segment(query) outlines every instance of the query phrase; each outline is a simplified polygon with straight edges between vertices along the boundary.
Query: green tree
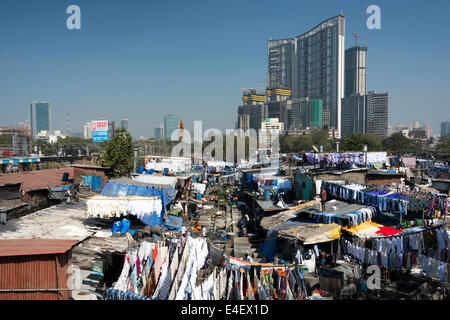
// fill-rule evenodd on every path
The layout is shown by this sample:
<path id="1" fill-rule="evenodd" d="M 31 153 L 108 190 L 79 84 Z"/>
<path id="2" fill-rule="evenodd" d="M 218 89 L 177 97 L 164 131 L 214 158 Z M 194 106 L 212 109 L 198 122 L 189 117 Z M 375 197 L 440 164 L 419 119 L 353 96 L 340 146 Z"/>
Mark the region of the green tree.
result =
<path id="1" fill-rule="evenodd" d="M 319 149 L 320 146 L 323 146 L 324 150 L 324 151 L 328 150 L 332 147 L 331 142 L 329 139 L 329 134 L 327 129 L 319 130 L 321 129 L 318 129 L 311 131 L 311 144 L 312 142 L 311 149 L 313 144 L 315 146 Z"/>
<path id="2" fill-rule="evenodd" d="M 124 129 L 119 129 L 115 131 L 115 137 L 106 144 L 106 150 L 102 153 L 101 157 L 103 166 L 111 167 L 111 173 L 112 177 L 128 176 L 133 169 L 134 161 L 134 156 L 133 143 L 131 135 Z"/>
<path id="3" fill-rule="evenodd" d="M 11 148 L 12 146 L 12 135 L 8 134 L 6 135 L 0 135 L 0 148 L 3 147 L 7 148 Z"/>
<path id="4" fill-rule="evenodd" d="M 33 145 L 33 153 L 34 151 L 34 146 L 38 147 L 37 148 L 37 154 L 40 151 L 43 156 L 56 156 L 58 152 L 58 150 L 55 144 L 53 144 L 49 143 L 46 139 L 35 139 Z"/>
<path id="5" fill-rule="evenodd" d="M 84 155 L 88 155 L 92 152 L 98 152 L 99 148 L 98 144 L 91 143 L 93 140 L 76 137 L 67 137 L 64 139 L 60 139 L 56 142 L 56 146 L 58 150 L 62 149 L 65 154 L 72 156 L 76 156 L 80 153 Z"/>
<path id="6" fill-rule="evenodd" d="M 404 153 L 420 153 L 421 145 L 414 140 L 406 137 L 400 133 L 394 133 L 389 137 L 383 140 L 382 143 L 383 148 L 391 152 L 397 152 L 401 154 Z"/>
<path id="7" fill-rule="evenodd" d="M 360 133 L 354 133 L 345 137 L 342 142 L 342 151 L 362 151 L 364 145 L 368 145 L 368 151 L 380 151 L 382 148 L 382 139 L 380 136 L 368 134 Z"/>
<path id="8" fill-rule="evenodd" d="M 437 143 L 436 148 L 436 153 L 440 155 L 450 155 L 450 135 L 440 137 Z"/>

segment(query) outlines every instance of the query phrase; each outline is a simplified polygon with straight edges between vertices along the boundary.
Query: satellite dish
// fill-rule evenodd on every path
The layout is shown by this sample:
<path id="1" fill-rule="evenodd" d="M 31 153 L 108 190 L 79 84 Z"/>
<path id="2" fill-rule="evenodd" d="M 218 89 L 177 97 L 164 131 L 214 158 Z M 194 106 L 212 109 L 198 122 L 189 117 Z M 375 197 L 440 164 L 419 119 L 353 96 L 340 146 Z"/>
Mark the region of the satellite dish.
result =
<path id="1" fill-rule="evenodd" d="M 312 146 L 315 152 L 319 152 L 316 146 L 312 145 L 314 146 Z"/>

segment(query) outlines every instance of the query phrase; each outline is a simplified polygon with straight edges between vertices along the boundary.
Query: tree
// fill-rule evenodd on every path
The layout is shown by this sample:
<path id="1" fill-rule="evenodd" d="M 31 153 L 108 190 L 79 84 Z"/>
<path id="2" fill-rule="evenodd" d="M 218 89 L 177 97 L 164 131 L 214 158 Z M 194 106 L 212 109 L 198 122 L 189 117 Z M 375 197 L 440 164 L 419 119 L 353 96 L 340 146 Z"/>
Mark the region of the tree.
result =
<path id="1" fill-rule="evenodd" d="M 436 148 L 436 152 L 441 155 L 450 155 L 450 135 L 441 136 L 437 143 Z"/>
<path id="2" fill-rule="evenodd" d="M 111 167 L 111 176 L 114 177 L 128 176 L 132 170 L 134 163 L 133 144 L 131 135 L 124 129 L 119 129 L 115 131 L 115 137 L 107 143 L 105 152 L 102 153 L 101 157 L 103 166 Z"/>
<path id="3" fill-rule="evenodd" d="M 394 133 L 389 137 L 383 140 L 382 145 L 385 150 L 392 152 L 397 152 L 401 154 L 404 153 L 419 153 L 421 146 L 413 140 L 406 137 L 400 133 Z"/>
<path id="4" fill-rule="evenodd" d="M 345 137 L 342 142 L 342 147 L 343 151 L 362 151 L 364 145 L 367 145 L 369 151 L 380 151 L 382 148 L 382 139 L 380 136 L 368 134 L 360 133 L 354 133 Z"/>

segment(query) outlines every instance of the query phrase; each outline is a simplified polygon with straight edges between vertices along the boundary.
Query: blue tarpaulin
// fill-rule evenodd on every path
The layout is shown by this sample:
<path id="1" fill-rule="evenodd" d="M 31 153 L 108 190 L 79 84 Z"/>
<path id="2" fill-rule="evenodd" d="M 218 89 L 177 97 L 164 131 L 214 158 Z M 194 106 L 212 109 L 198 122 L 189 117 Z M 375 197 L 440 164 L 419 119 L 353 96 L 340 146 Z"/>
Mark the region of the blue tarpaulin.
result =
<path id="1" fill-rule="evenodd" d="M 91 190 L 97 193 L 100 193 L 101 191 L 102 181 L 102 177 L 98 176 L 92 176 L 92 179 Z"/>
<path id="2" fill-rule="evenodd" d="M 58 192 L 66 190 L 70 190 L 70 186 L 60 186 L 62 187 L 57 187 L 49 189 L 53 192 Z"/>
<path id="3" fill-rule="evenodd" d="M 146 216 L 140 220 L 147 225 L 152 226 L 162 225 L 165 211 L 165 206 L 171 203 L 175 198 L 177 191 L 172 186 L 159 190 L 158 188 L 145 186 L 131 185 L 117 183 L 108 181 L 103 188 L 100 195 L 111 197 L 141 196 L 146 197 L 154 197 L 156 196 L 161 197 L 162 203 L 162 208 L 161 213 L 157 214 L 151 214 Z M 165 219 L 167 220 L 167 216 Z"/>
<path id="4" fill-rule="evenodd" d="M 171 230 L 175 230 L 177 231 L 181 229 L 182 227 L 182 218 L 171 215 L 167 215 L 165 220 L 163 223 L 164 226 Z"/>
<path id="5" fill-rule="evenodd" d="M 177 192 L 175 188 L 171 187 L 164 188 L 163 190 L 159 190 L 158 188 L 152 187 L 133 185 L 129 185 L 112 182 L 108 181 L 103 188 L 101 195 L 112 197 L 138 196 L 152 197 L 155 196 L 161 196 L 163 201 L 164 205 L 170 204 L 175 198 Z"/>
<path id="6" fill-rule="evenodd" d="M 87 187 L 90 187 L 92 191 L 99 193 L 100 193 L 102 184 L 102 177 L 96 176 L 82 176 L 83 180 L 83 185 Z"/>

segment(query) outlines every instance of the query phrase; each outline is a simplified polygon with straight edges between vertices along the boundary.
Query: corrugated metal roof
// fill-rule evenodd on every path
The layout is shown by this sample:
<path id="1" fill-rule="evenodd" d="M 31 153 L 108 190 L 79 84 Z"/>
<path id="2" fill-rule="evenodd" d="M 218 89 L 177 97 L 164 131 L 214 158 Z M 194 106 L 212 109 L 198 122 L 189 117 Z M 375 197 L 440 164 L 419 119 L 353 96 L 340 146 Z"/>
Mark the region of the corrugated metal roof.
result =
<path id="1" fill-rule="evenodd" d="M 43 170 L 39 170 L 20 173 L 4 174 L 0 175 L 0 185 L 13 184 L 22 183 L 22 189 L 27 192 L 34 190 L 46 189 L 49 187 L 58 187 L 66 184 L 62 181 L 63 173 L 69 173 L 69 179 L 73 179 L 73 168 L 63 168 L 65 169 Z"/>
<path id="2" fill-rule="evenodd" d="M 77 242 L 76 240 L 64 240 L 42 239 L 33 239 L 29 240 L 20 239 L 16 240 L 0 240 L 0 257 L 15 256 L 33 255 L 56 254 L 64 253 L 71 249 Z"/>

